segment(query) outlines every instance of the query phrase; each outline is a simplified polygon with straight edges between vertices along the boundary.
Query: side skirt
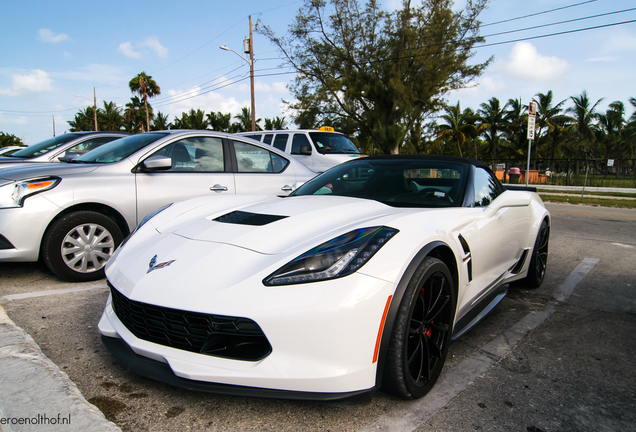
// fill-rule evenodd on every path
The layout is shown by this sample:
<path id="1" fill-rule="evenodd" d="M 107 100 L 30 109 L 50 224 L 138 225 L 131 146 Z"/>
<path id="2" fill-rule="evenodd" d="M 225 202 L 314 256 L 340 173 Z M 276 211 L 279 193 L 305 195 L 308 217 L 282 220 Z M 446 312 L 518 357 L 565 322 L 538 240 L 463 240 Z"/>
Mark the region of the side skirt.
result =
<path id="1" fill-rule="evenodd" d="M 508 291 L 508 285 L 504 284 L 487 295 L 482 298 L 473 308 L 456 323 L 453 334 L 451 339 L 454 340 L 458 338 L 469 330 L 482 319 L 504 298 Z"/>

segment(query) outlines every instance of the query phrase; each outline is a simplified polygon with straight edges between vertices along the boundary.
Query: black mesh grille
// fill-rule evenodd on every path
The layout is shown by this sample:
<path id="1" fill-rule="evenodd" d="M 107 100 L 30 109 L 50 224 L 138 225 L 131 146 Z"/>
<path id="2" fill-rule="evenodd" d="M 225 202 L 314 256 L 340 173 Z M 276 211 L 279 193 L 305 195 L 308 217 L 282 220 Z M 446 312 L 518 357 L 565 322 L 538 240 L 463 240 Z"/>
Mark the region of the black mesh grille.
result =
<path id="1" fill-rule="evenodd" d="M 261 214 L 239 211 L 234 211 L 232 212 L 214 219 L 216 221 L 226 223 L 247 225 L 262 226 L 285 218 L 289 216 Z"/>
<path id="2" fill-rule="evenodd" d="M 157 306 L 131 300 L 124 296 L 109 283 L 111 289 L 113 310 L 119 319 L 137 338 L 178 349 L 221 357 L 251 361 L 260 360 L 271 353 L 271 346 L 257 323 L 252 320 L 245 318 L 199 313 Z"/>

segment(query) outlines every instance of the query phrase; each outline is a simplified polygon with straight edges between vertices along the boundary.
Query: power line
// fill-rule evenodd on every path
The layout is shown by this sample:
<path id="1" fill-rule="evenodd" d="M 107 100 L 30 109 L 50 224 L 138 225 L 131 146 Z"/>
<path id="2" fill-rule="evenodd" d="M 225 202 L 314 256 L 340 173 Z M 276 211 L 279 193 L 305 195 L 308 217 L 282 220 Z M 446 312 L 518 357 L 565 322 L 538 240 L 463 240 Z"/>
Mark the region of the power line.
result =
<path id="1" fill-rule="evenodd" d="M 579 18 L 552 23 L 529 27 L 513 30 L 496 33 L 482 36 L 485 38 L 495 36 L 525 31 L 535 29 L 543 28 L 558 25 L 586 20 L 596 18 L 628 12 L 636 10 L 636 8 L 632 8 L 619 11 L 610 12 L 601 14 L 588 16 Z"/>
<path id="2" fill-rule="evenodd" d="M 480 27 L 485 27 L 509 22 L 536 16 L 553 12 L 591 3 L 598 1 L 596 0 L 589 0 L 584 2 L 583 2 L 562 7 L 544 11 L 531 14 L 523 16 L 512 18 L 496 22 L 484 24 Z"/>

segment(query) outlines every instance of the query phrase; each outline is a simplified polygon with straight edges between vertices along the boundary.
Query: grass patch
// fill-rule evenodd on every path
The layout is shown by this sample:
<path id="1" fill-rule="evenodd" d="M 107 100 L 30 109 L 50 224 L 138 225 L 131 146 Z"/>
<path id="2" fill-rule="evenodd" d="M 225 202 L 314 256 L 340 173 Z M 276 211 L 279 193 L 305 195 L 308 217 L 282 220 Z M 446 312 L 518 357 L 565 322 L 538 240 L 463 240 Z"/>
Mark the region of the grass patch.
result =
<path id="1" fill-rule="evenodd" d="M 624 200 L 608 198 L 588 198 L 584 196 L 582 200 L 580 197 L 580 193 L 578 195 L 553 195 L 541 193 L 539 194 L 541 199 L 546 202 L 559 203 L 580 204 L 605 207 L 629 208 L 636 209 L 636 200 Z"/>

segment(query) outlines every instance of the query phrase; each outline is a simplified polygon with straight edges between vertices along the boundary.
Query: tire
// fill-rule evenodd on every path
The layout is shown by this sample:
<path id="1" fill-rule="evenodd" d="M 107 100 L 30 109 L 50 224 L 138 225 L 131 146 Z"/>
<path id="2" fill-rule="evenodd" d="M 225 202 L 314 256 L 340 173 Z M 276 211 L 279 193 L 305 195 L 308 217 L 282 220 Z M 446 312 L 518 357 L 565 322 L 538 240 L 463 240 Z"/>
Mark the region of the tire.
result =
<path id="1" fill-rule="evenodd" d="M 550 228 L 546 220 L 543 220 L 538 233 L 533 250 L 531 259 L 526 278 L 520 280 L 518 285 L 524 288 L 533 289 L 539 288 L 542 284 L 545 277 L 545 272 L 547 267 L 548 251 Z"/>
<path id="2" fill-rule="evenodd" d="M 446 358 L 451 337 L 456 304 L 453 280 L 448 268 L 441 260 L 427 256 L 418 267 L 408 284 L 400 304 L 391 335 L 385 366 L 382 388 L 389 393 L 408 399 L 414 399 L 422 397 L 430 391 L 439 377 Z"/>
<path id="3" fill-rule="evenodd" d="M 96 280 L 105 277 L 104 266 L 122 240 L 123 236 L 119 227 L 111 218 L 100 213 L 89 211 L 80 211 L 68 214 L 53 223 L 46 232 L 43 242 L 42 249 L 43 260 L 50 271 L 63 280 L 76 282 Z"/>

